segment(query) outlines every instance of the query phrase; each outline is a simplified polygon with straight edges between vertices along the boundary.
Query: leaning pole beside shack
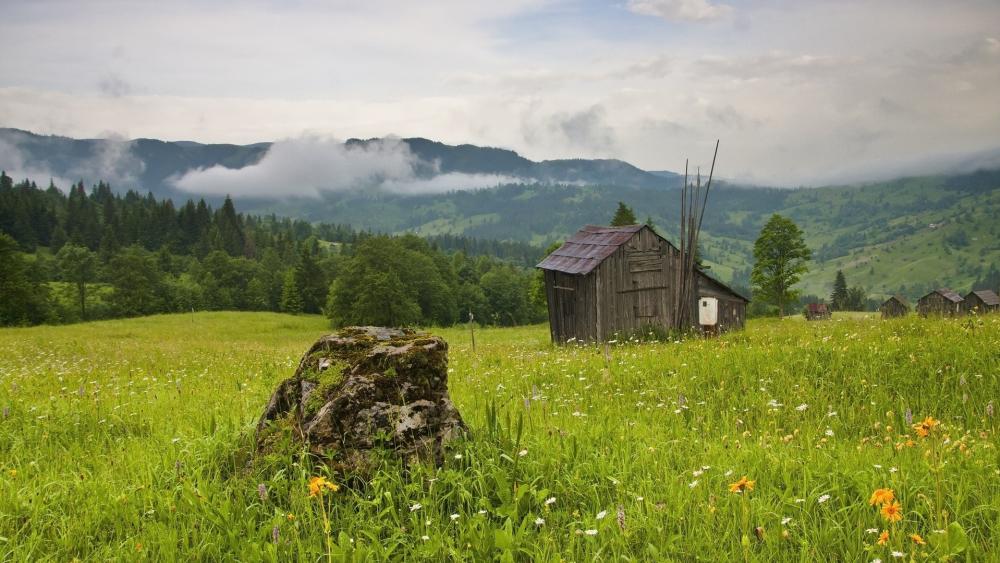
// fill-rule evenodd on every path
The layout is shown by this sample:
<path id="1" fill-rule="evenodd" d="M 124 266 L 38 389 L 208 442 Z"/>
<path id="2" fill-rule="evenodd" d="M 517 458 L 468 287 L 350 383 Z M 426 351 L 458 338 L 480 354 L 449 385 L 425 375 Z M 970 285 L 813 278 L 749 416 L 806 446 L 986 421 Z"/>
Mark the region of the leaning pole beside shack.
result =
<path id="1" fill-rule="evenodd" d="M 695 270 L 698 241 L 713 177 L 719 146 L 717 139 L 707 183 L 702 187 L 700 169 L 696 173 L 696 181 L 692 184 L 689 180 L 689 164 L 686 159 L 683 185 L 680 196 L 679 249 L 675 271 L 675 282 L 672 298 L 675 312 L 671 328 L 678 331 L 688 330 L 693 324 L 691 305 L 694 301 L 697 280 Z"/>

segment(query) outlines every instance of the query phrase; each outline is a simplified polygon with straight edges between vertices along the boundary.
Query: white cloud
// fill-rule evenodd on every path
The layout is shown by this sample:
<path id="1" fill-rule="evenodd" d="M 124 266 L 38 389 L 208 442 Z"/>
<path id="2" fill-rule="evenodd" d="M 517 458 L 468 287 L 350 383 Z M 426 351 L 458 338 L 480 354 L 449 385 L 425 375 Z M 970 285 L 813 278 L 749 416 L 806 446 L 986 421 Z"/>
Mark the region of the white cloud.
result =
<path id="1" fill-rule="evenodd" d="M 132 153 L 132 143 L 117 133 L 108 132 L 101 135 L 101 139 L 94 144 L 94 152 L 74 160 L 73 166 L 59 173 L 55 172 L 51 163 L 45 159 L 33 159 L 28 157 L 22 146 L 24 135 L 16 131 L 9 131 L 0 138 L 0 165 L 14 180 L 30 179 L 38 183 L 51 180 L 55 185 L 65 191 L 74 183 L 81 180 L 87 183 L 106 181 L 119 186 L 133 184 L 144 170 L 144 163 Z"/>
<path id="2" fill-rule="evenodd" d="M 277 199 L 292 197 L 319 197 L 323 194 L 359 190 L 383 190 L 396 193 L 429 193 L 484 188 L 517 181 L 514 177 L 491 175 L 453 173 L 439 174 L 434 163 L 423 162 L 411 152 L 407 144 L 396 137 L 362 143 L 346 144 L 336 138 L 313 135 L 276 141 L 258 163 L 239 169 L 232 169 L 218 166 L 190 171 L 171 181 L 178 189 L 198 194 Z"/>
<path id="3" fill-rule="evenodd" d="M 689 21 L 696 22 L 717 20 L 729 16 L 733 10 L 731 6 L 725 4 L 713 3 L 708 0 L 628 0 L 628 9 L 638 14 L 659 17 L 669 21 Z"/>

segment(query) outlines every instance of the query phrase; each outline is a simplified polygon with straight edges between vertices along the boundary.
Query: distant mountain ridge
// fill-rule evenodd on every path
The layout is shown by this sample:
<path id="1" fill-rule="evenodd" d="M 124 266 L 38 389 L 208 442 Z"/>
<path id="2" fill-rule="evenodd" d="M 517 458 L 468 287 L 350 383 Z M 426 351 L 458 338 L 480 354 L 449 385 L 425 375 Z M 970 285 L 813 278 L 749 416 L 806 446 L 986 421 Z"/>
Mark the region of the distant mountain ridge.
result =
<path id="1" fill-rule="evenodd" d="M 842 270 L 851 285 L 863 285 L 875 297 L 899 293 L 914 299 L 931 288 L 946 286 L 963 293 L 1000 263 L 1000 170 L 978 166 L 992 161 L 992 152 L 957 173 L 913 176 L 862 184 L 793 189 L 735 186 L 723 181 L 713 183 L 700 242 L 701 256 L 719 278 L 745 288 L 749 283 L 753 241 L 773 212 L 792 218 L 803 230 L 815 256 L 799 287 L 807 294 L 828 296 L 837 270 Z M 494 188 L 424 193 L 373 192 L 364 190 L 325 192 L 316 197 L 266 199 L 234 194 L 239 211 L 350 225 L 360 229 L 392 233 L 410 232 L 428 236 L 447 235 L 526 242 L 542 248 L 575 232 L 581 225 L 606 223 L 620 200 L 632 207 L 640 221 L 650 220 L 667 238 L 675 238 L 680 212 L 679 177 L 670 171 L 644 171 L 622 161 L 573 159 L 535 162 L 507 149 L 446 144 L 423 138 L 402 139 L 419 162 L 418 177 L 455 173 L 516 179 Z M 56 176 L 89 184 L 108 178 L 107 171 L 133 176 L 135 181 L 112 184 L 117 189 L 137 188 L 182 202 L 199 194 L 177 191 L 168 179 L 187 170 L 216 166 L 240 168 L 259 162 L 273 144 L 230 145 L 138 139 L 133 141 L 83 140 L 42 136 L 18 130 L 0 129 L 0 169 L 52 170 Z M 379 139 L 349 139 L 347 145 L 375 144 Z M 49 177 L 33 173 L 29 178 L 43 184 Z M 274 185 L 279 194 L 284 184 Z"/>
<path id="2" fill-rule="evenodd" d="M 158 196 L 199 195 L 178 191 L 170 180 L 190 171 L 219 166 L 237 170 L 258 163 L 272 146 L 271 141 L 245 145 L 227 144 L 206 144 L 190 141 L 165 141 L 154 139 L 74 139 L 66 137 L 41 135 L 18 129 L 0 128 L 0 168 L 8 170 L 30 170 L 74 182 L 80 180 L 88 184 L 101 180 L 111 180 L 116 190 L 133 189 L 152 192 Z M 571 159 L 532 161 L 511 150 L 467 144 L 450 145 L 424 138 L 416 137 L 400 139 L 418 159 L 416 174 L 423 178 L 452 173 L 494 175 L 535 182 L 589 185 L 613 185 L 642 188 L 679 186 L 679 175 L 667 172 L 650 173 L 621 160 L 609 159 Z M 346 146 L 366 145 L 382 139 L 351 139 L 345 142 Z M 102 164 L 117 168 L 101 170 Z M 107 156 L 119 159 L 111 163 Z"/>

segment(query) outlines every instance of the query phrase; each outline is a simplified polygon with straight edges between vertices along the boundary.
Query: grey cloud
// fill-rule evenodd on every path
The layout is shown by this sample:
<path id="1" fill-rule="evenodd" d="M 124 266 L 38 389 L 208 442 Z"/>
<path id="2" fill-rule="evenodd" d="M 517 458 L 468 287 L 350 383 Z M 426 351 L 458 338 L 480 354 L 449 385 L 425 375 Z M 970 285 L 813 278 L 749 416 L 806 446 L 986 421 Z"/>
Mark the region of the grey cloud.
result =
<path id="1" fill-rule="evenodd" d="M 132 86 L 118 75 L 113 73 L 109 73 L 98 81 L 97 85 L 100 92 L 104 95 L 117 98 L 129 95 L 133 90 Z"/>
<path id="2" fill-rule="evenodd" d="M 629 0 L 627 6 L 630 11 L 639 14 L 658 17 L 670 21 L 682 21 L 699 22 L 717 20 L 727 17 L 733 12 L 733 8 L 727 4 L 714 3 L 708 0 Z"/>
<path id="3" fill-rule="evenodd" d="M 986 37 L 974 42 L 950 58 L 950 62 L 963 65 L 970 64 L 1000 64 L 1000 38 L 994 37 Z"/>
<path id="4" fill-rule="evenodd" d="M 616 148 L 617 142 L 614 129 L 607 123 L 606 110 L 602 105 L 596 104 L 584 110 L 573 112 L 561 112 L 539 117 L 533 107 L 522 118 L 522 132 L 526 143 L 534 145 L 556 145 L 584 151 L 589 155 L 605 155 Z"/>
<path id="5" fill-rule="evenodd" d="M 853 58 L 822 55 L 796 54 L 781 52 L 772 52 L 764 54 L 751 56 L 705 56 L 697 60 L 693 66 L 696 71 L 701 70 L 715 76 L 726 77 L 742 80 L 749 80 L 769 78 L 809 77 L 814 78 L 824 75 L 831 75 L 837 70 L 860 62 Z"/>
<path id="6" fill-rule="evenodd" d="M 746 114 L 740 112 L 730 105 L 723 106 L 708 106 L 705 111 L 709 122 L 728 129 L 750 129 L 758 127 L 764 122 Z"/>
<path id="7" fill-rule="evenodd" d="M 640 76 L 657 79 L 667 76 L 674 69 L 674 59 L 666 55 L 659 55 L 648 59 L 630 64 L 619 70 L 608 73 L 609 76 L 615 78 L 626 78 Z"/>

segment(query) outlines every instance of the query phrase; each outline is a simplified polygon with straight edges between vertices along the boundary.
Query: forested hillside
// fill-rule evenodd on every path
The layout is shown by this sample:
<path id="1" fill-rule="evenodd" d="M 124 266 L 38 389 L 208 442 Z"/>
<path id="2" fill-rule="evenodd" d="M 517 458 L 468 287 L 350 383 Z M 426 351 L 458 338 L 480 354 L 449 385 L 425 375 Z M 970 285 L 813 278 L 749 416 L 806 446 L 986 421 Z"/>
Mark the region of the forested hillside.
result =
<path id="1" fill-rule="evenodd" d="M 422 324 L 450 325 L 474 313 L 480 322 L 507 325 L 541 321 L 544 306 L 531 289 L 537 278 L 528 267 L 539 259 L 539 250 L 523 243 L 484 241 L 458 236 L 392 237 L 354 230 L 346 226 L 240 214 L 228 197 L 217 210 L 200 199 L 175 207 L 172 201 L 130 191 L 120 196 L 103 181 L 89 190 L 80 182 L 65 194 L 53 185 L 44 190 L 27 181 L 15 185 L 9 176 L 0 173 L 0 325 L 51 323 L 199 310 L 244 310 L 325 313 L 338 323 L 378 321 L 390 325 Z M 398 307 L 388 318 L 380 305 L 390 299 Z"/>
<path id="2" fill-rule="evenodd" d="M 720 182 L 713 186 L 703 224 L 702 257 L 722 279 L 747 286 L 753 242 L 765 221 L 773 212 L 788 216 L 801 226 L 815 257 L 800 287 L 808 294 L 828 296 L 837 270 L 843 270 L 851 285 L 861 285 L 876 297 L 899 293 L 915 298 L 933 287 L 947 285 L 964 292 L 1000 266 L 1000 171 L 982 171 L 964 175 L 917 177 L 864 185 L 790 189 L 740 187 Z M 316 202 L 287 201 L 256 208 L 285 215 L 359 224 L 386 232 L 414 232 L 422 235 L 449 234 L 530 242 L 540 247 L 562 240 L 583 225 L 606 223 L 619 200 L 632 206 L 640 220 L 648 219 L 668 238 L 674 238 L 680 205 L 678 190 L 604 186 L 571 186 L 540 184 L 518 184 L 489 189 L 435 195 L 341 194 Z"/>
<path id="3" fill-rule="evenodd" d="M 631 205 L 640 221 L 650 221 L 666 238 L 675 238 L 680 206 L 677 174 L 670 172 L 648 172 L 618 160 L 565 159 L 535 162 L 509 150 L 471 145 L 449 145 L 422 138 L 400 139 L 407 171 L 403 176 L 415 182 L 453 174 L 465 178 L 518 178 L 524 181 L 475 190 L 460 182 L 447 192 L 426 188 L 399 191 L 370 178 L 332 189 L 307 190 L 281 175 L 243 195 L 239 181 L 231 185 L 239 211 L 265 217 L 287 217 L 300 220 L 292 224 L 341 225 L 340 229 L 436 237 L 439 247 L 489 254 L 530 266 L 546 246 L 564 239 L 583 225 L 607 223 L 619 200 Z M 862 286 L 876 299 L 898 292 L 913 299 L 937 286 L 948 286 L 963 293 L 973 287 L 997 286 L 1000 261 L 1000 170 L 948 175 L 913 177 L 869 184 L 791 189 L 740 186 L 716 179 L 704 219 L 701 256 L 720 278 L 746 288 L 749 283 L 752 243 L 771 213 L 786 215 L 802 227 L 814 258 L 800 286 L 806 295 L 829 296 L 837 270 L 843 271 L 851 287 Z M 146 193 L 180 202 L 192 196 L 176 187 L 177 178 L 191 171 L 204 169 L 247 170 L 263 162 L 278 144 L 220 145 L 152 140 L 77 139 L 38 135 L 14 129 L 0 129 L 0 148 L 7 145 L 0 167 L 11 165 L 87 182 L 106 180 L 102 172 L 125 178 L 114 189 L 136 191 L 126 198 L 142 199 Z M 164 229 L 155 213 L 138 225 L 123 217 L 128 243 L 138 242 L 148 249 L 160 248 Z M 55 230 L 51 221 L 34 235 L 13 234 L 22 245 L 49 246 L 48 236 L 56 236 L 56 247 L 69 233 Z M 376 149 L 382 138 L 324 145 L 323 151 Z M 189 232 L 167 245 L 187 252 L 204 250 Z M 213 189 L 212 193 L 194 195 L 216 206 L 224 205 L 223 193 Z M 339 243 L 342 236 L 317 227 L 316 239 Z M 90 232 L 95 251 L 104 233 Z M 194 212 L 177 209 L 185 222 Z M 22 228 L 14 222 L 4 229 L 9 232 Z"/>

